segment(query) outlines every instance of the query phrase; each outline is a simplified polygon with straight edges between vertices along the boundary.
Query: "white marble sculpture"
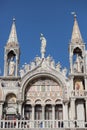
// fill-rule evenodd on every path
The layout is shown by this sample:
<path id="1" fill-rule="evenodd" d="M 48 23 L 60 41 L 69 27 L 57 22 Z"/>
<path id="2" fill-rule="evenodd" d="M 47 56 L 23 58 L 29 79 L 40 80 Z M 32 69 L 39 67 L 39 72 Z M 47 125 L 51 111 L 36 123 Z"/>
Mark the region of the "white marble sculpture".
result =
<path id="1" fill-rule="evenodd" d="M 15 69 L 15 65 L 14 58 L 12 56 L 9 63 L 9 75 L 12 76 L 14 75 Z"/>
<path id="2" fill-rule="evenodd" d="M 46 40 L 44 36 L 43 35 L 42 33 L 40 38 L 41 42 L 41 58 L 44 58 L 46 50 Z"/>

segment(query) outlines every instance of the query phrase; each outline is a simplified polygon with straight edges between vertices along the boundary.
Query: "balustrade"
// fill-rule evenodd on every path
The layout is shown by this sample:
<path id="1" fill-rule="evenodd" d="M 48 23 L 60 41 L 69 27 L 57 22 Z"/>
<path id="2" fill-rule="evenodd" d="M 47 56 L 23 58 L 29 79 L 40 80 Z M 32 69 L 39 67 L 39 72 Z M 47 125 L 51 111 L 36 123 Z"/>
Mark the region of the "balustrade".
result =
<path id="1" fill-rule="evenodd" d="M 54 128 L 78 128 L 78 129 L 81 128 L 79 129 L 83 128 L 87 128 L 87 122 L 85 122 L 81 120 L 80 121 L 76 120 L 53 120 L 55 121 L 51 120 L 33 120 L 35 121 L 27 120 L 0 120 L 0 129 L 5 129 L 9 128 L 10 129 L 15 129 L 13 128 L 18 129 L 22 129 L 37 128 L 51 128 L 49 129 Z M 67 123 L 68 124 L 67 127 L 66 126 L 65 124 Z"/>
<path id="2" fill-rule="evenodd" d="M 71 96 L 81 97 L 82 96 L 86 97 L 87 95 L 87 91 L 85 90 L 74 90 L 71 92 Z"/>

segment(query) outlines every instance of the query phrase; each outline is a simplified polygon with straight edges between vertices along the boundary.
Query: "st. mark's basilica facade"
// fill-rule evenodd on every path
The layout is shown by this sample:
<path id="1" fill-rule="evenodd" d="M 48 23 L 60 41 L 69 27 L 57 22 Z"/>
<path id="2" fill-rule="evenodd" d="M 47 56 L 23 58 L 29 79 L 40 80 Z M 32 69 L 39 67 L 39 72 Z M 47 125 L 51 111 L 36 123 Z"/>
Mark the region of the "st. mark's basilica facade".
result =
<path id="1" fill-rule="evenodd" d="M 4 129 L 7 128 L 18 128 L 23 129 L 36 128 L 38 129 L 43 128 L 58 129 L 62 128 L 66 129 L 68 128 L 71 130 L 71 128 L 76 128 L 78 129 L 83 128 L 80 130 L 87 128 L 87 122 L 86 124 L 87 118 L 87 52 L 80 31 L 77 20 L 76 15 L 74 15 L 74 23 L 72 33 L 71 40 L 69 44 L 69 54 L 70 70 L 67 71 L 66 67 L 62 69 L 61 66 L 60 62 L 56 63 L 55 62 L 51 56 L 49 56 L 45 57 L 46 47 L 47 43 L 46 42 L 46 38 L 45 38 L 42 33 L 40 38 L 41 42 L 41 57 L 36 56 L 34 60 L 34 61 L 29 64 L 24 64 L 22 68 L 20 69 L 19 70 L 20 56 L 20 49 L 17 37 L 16 28 L 14 18 L 13 21 L 11 31 L 7 42 L 4 49 L 4 75 L 0 77 L 0 128 Z"/>

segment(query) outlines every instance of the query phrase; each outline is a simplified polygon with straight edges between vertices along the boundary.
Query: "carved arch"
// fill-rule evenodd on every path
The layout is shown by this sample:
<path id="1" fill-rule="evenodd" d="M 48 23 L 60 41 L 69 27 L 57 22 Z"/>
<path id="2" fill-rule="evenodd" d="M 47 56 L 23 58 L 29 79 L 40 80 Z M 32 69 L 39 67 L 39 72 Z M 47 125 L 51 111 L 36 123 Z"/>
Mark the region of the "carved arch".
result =
<path id="1" fill-rule="evenodd" d="M 49 70 L 42 71 L 44 70 L 37 71 L 36 69 L 36 71 L 32 71 L 32 72 L 26 74 L 23 78 L 21 82 L 21 86 L 20 93 L 23 95 L 21 96 L 24 101 L 25 88 L 26 90 L 27 85 L 35 79 L 37 79 L 41 77 L 47 77 L 52 79 L 60 85 L 63 89 L 64 92 L 67 86 L 66 81 L 64 77 L 61 73 L 55 72 L 55 71 L 51 69 L 52 70 L 47 71 Z"/>
<path id="2" fill-rule="evenodd" d="M 5 101 L 9 103 L 16 103 L 17 98 L 15 94 L 13 93 L 8 93 L 5 97 Z"/>
<path id="3" fill-rule="evenodd" d="M 79 47 L 75 47 L 73 50 L 73 54 L 78 54 L 82 55 L 83 50 L 82 52 L 82 48 Z"/>

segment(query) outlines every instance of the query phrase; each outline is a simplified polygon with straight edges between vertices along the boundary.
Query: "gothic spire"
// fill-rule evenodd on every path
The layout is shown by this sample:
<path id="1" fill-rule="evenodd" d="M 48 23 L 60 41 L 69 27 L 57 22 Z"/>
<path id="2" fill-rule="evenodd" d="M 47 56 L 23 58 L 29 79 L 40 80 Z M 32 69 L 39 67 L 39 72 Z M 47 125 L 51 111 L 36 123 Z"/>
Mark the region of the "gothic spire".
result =
<path id="1" fill-rule="evenodd" d="M 83 43 L 83 41 L 80 31 L 76 17 L 76 14 L 75 13 L 71 13 L 74 15 L 74 22 L 72 34 L 71 39 L 71 43 L 74 43 L 79 44 Z"/>
<path id="2" fill-rule="evenodd" d="M 15 43 L 17 46 L 18 42 L 17 35 L 15 23 L 15 18 L 13 18 L 13 22 L 10 33 L 9 38 L 7 42 L 7 44 L 10 44 Z"/>

